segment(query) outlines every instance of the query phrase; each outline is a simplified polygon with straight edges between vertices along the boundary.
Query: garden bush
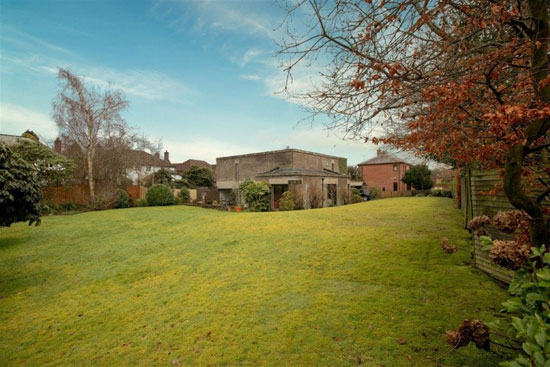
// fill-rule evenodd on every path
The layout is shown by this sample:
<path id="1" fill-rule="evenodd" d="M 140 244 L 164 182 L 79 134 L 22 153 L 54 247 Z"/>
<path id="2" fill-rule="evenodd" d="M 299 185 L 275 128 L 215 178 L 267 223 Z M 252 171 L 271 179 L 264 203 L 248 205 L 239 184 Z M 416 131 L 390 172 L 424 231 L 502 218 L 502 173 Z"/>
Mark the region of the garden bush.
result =
<path id="1" fill-rule="evenodd" d="M 267 182 L 255 181 L 248 179 L 239 185 L 239 187 L 245 200 L 249 207 L 250 211 L 265 211 L 269 210 L 270 204 L 270 194 L 271 190 L 269 185 Z"/>
<path id="2" fill-rule="evenodd" d="M 378 197 L 380 190 L 378 187 L 374 186 L 370 188 L 369 187 L 369 191 L 370 195 L 369 195 L 371 200 L 376 198 L 377 197 Z"/>
<path id="3" fill-rule="evenodd" d="M 358 203 L 363 201 L 363 199 L 359 194 L 355 194 L 355 192 L 352 196 L 351 201 L 353 203 Z"/>
<path id="4" fill-rule="evenodd" d="M 122 189 L 118 189 L 117 191 L 117 195 L 115 204 L 115 208 L 126 208 L 130 207 L 131 201 L 130 197 L 126 191 Z"/>
<path id="5" fill-rule="evenodd" d="M 291 191 L 287 191 L 285 192 L 284 192 L 279 200 L 279 209 L 284 211 L 293 210 L 295 206 L 295 204 L 293 199 L 293 195 Z"/>
<path id="6" fill-rule="evenodd" d="M 135 203 L 136 207 L 147 207 L 148 205 L 147 201 L 143 199 L 136 199 Z"/>
<path id="7" fill-rule="evenodd" d="M 156 184 L 150 187 L 146 195 L 148 206 L 157 206 L 174 205 L 175 199 L 172 190 L 168 186 L 161 184 Z"/>
<path id="8" fill-rule="evenodd" d="M 188 188 L 184 187 L 182 187 L 179 192 L 178 194 L 178 198 L 181 202 L 182 203 L 188 203 L 190 200 L 190 193 Z"/>

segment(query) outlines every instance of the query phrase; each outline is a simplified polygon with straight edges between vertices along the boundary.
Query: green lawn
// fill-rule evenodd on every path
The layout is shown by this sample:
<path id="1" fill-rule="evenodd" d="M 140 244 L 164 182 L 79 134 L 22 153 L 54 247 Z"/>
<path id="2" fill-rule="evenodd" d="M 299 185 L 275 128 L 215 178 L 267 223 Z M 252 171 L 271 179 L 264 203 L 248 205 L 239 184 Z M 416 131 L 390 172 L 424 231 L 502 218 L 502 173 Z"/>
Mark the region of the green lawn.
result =
<path id="1" fill-rule="evenodd" d="M 182 206 L 123 209 L 44 218 L 39 228 L 20 224 L 0 230 L 0 365 L 30 366 L 356 366 L 435 366 L 433 359 L 449 350 L 444 338 L 445 330 L 456 328 L 465 317 L 490 320 L 507 294 L 485 275 L 470 266 L 470 235 L 461 228 L 461 214 L 447 198 L 394 198 L 340 207 L 305 211 L 261 213 L 232 213 Z M 441 361 L 440 366 L 490 367 L 499 363 L 495 356 L 469 347 L 453 352 Z M 447 255 L 439 249 L 442 235 L 460 248 L 457 254 Z"/>

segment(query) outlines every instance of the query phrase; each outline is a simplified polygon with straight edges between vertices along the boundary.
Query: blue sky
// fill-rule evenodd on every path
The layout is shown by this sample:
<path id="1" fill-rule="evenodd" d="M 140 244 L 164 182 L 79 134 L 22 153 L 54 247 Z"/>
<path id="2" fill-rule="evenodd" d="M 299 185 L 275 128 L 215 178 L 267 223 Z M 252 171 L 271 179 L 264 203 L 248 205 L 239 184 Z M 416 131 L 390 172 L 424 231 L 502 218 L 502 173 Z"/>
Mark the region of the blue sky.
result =
<path id="1" fill-rule="evenodd" d="M 297 102 L 281 92 L 285 78 L 277 57 L 275 41 L 284 36 L 279 26 L 285 14 L 274 1 L 151 1 L 2 0 L 0 7 L 0 133 L 20 134 L 28 128 L 48 139 L 54 139 L 58 132 L 51 118 L 51 103 L 58 90 L 56 72 L 58 67 L 66 67 L 100 88 L 110 82 L 112 87 L 121 89 L 131 105 L 124 113 L 125 120 L 151 138 L 161 139 L 173 162 L 194 158 L 214 162 L 216 156 L 229 155 L 290 147 L 343 156 L 354 164 L 374 156 L 376 147 L 362 143 L 341 140 L 337 132 L 326 131 L 320 121 L 313 125 L 298 122 L 307 116 Z M 319 78 L 319 69 L 304 67 L 297 70 L 291 89 L 301 92 Z"/>

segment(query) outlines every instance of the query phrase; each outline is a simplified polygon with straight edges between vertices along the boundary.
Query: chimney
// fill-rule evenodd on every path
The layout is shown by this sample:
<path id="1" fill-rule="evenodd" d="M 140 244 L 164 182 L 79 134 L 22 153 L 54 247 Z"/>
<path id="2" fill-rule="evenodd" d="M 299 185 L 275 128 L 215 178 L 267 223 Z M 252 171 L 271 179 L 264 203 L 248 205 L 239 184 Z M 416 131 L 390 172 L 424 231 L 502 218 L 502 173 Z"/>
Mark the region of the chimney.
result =
<path id="1" fill-rule="evenodd" d="M 377 156 L 379 156 L 383 154 L 383 151 L 381 149 L 377 149 Z"/>
<path id="2" fill-rule="evenodd" d="M 169 162 L 170 162 L 169 159 L 169 152 L 166 150 L 164 153 L 164 161 Z"/>
<path id="3" fill-rule="evenodd" d="M 59 154 L 61 154 L 62 146 L 61 139 L 58 137 L 57 137 L 54 143 L 54 151 L 58 153 Z"/>
<path id="4" fill-rule="evenodd" d="M 160 159 L 160 153 L 159 152 L 155 152 L 154 156 L 156 157 L 154 158 Z"/>

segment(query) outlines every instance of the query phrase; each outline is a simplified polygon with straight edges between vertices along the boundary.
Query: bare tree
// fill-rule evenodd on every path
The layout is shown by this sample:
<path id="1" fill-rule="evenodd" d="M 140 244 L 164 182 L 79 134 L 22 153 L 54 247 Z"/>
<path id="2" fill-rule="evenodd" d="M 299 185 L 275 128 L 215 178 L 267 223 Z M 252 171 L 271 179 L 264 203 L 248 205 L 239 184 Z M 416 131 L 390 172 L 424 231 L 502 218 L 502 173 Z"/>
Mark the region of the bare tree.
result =
<path id="1" fill-rule="evenodd" d="M 110 136 L 126 136 L 127 125 L 120 114 L 129 104 L 120 91 L 101 90 L 86 85 L 83 79 L 75 75 L 67 69 L 59 69 L 58 78 L 61 90 L 53 104 L 53 117 L 63 135 L 80 148 L 84 155 L 91 201 L 95 202 L 94 160 L 97 147 L 102 139 L 108 140 Z"/>

